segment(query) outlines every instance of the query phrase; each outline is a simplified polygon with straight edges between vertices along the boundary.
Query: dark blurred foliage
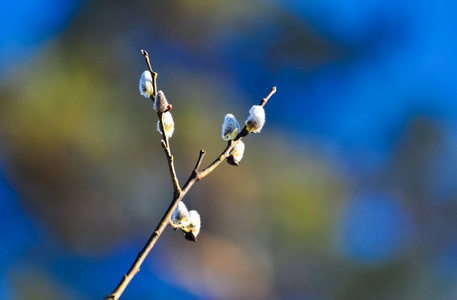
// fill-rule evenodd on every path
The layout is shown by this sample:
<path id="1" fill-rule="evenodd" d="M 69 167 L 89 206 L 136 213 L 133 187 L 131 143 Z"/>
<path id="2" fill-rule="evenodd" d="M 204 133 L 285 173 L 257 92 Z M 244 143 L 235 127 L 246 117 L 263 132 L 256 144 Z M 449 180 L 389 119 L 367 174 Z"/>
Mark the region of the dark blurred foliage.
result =
<path id="1" fill-rule="evenodd" d="M 267 122 L 261 134 L 247 136 L 245 157 L 238 168 L 224 164 L 192 189 L 184 201 L 189 208 L 198 210 L 204 223 L 196 244 L 185 241 L 180 232 L 166 231 L 125 293 L 123 299 L 451 299 L 457 297 L 457 151 L 457 73 L 456 2 L 449 0 L 394 1 L 202 0 L 162 1 L 20 1 L 0 3 L 0 160 L 0 200 L 3 243 L 0 249 L 0 299 L 100 299 L 113 290 L 144 244 L 171 200 L 172 187 L 156 127 L 156 116 L 149 101 L 138 94 L 138 80 L 145 65 L 139 49 L 149 50 L 154 70 L 159 73 L 158 84 L 172 104 L 176 130 L 171 142 L 179 180 L 184 183 L 193 167 L 200 149 L 207 150 L 204 166 L 217 157 L 226 145 L 220 137 L 224 114 L 233 113 L 242 123 L 250 110 L 275 85 L 279 88 L 266 107 Z"/>

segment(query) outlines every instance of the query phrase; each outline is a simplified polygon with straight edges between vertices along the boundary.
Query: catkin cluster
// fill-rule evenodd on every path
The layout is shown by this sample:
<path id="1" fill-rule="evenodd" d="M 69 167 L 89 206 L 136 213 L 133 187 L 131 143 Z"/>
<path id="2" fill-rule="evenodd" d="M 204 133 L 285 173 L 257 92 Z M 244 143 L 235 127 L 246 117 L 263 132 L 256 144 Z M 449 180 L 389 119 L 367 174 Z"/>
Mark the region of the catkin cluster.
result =
<path id="1" fill-rule="evenodd" d="M 196 210 L 188 211 L 186 205 L 181 201 L 178 205 L 171 218 L 172 221 L 176 227 L 181 229 L 184 233 L 185 239 L 192 241 L 197 241 L 197 237 L 200 231 L 201 225 L 201 221 L 200 216 Z"/>
<path id="2" fill-rule="evenodd" d="M 254 133 L 259 133 L 261 130 L 265 122 L 265 112 L 263 106 L 257 105 L 253 105 L 249 112 L 250 114 L 245 122 L 246 126 L 246 131 Z M 224 119 L 222 127 L 222 139 L 226 141 L 233 140 L 240 134 L 240 126 L 233 114 L 227 114 Z M 245 144 L 240 140 L 238 140 L 237 143 L 231 151 L 229 157 L 227 158 L 227 162 L 232 165 L 238 166 L 244 154 Z"/>

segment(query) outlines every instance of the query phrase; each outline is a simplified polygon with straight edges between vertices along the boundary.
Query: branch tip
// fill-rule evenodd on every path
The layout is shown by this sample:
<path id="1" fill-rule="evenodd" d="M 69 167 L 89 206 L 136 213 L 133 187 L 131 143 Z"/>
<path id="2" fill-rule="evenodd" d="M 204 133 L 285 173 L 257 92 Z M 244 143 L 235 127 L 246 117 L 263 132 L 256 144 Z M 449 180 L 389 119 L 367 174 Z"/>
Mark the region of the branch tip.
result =
<path id="1" fill-rule="evenodd" d="M 206 153 L 206 151 L 202 149 L 203 150 L 200 150 L 199 156 L 197 162 L 195 166 L 194 171 L 197 175 L 198 178 L 198 170 L 200 167 L 204 157 Z"/>
<path id="2" fill-rule="evenodd" d="M 260 105 L 260 106 L 264 106 L 272 95 L 275 94 L 277 89 L 275 85 L 274 87 L 272 87 L 269 93 L 266 97 L 261 100 Z"/>
<path id="3" fill-rule="evenodd" d="M 148 68 L 151 73 L 154 77 L 153 76 L 154 90 L 154 94 L 153 92 L 154 98 L 157 93 L 156 81 L 157 73 L 153 71 L 150 62 L 148 52 L 145 50 L 141 50 L 141 52 L 143 55 Z"/>

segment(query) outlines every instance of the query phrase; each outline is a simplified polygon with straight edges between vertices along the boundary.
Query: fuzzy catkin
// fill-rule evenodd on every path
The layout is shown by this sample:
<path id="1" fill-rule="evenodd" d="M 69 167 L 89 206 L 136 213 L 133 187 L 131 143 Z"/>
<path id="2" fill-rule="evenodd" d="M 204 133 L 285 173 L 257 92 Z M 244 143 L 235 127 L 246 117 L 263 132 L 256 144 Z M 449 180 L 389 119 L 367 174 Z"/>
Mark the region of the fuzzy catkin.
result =
<path id="1" fill-rule="evenodd" d="M 174 122 L 171 114 L 168 110 L 167 112 L 163 113 L 163 118 L 162 116 L 163 122 L 163 126 L 165 130 L 167 137 L 170 138 L 172 137 L 174 130 Z M 158 121 L 157 126 L 157 130 L 161 135 L 162 133 L 162 132 L 160 128 L 160 121 Z"/>
<path id="2" fill-rule="evenodd" d="M 188 227 L 190 231 L 194 236 L 195 237 L 197 237 L 200 231 L 201 227 L 201 221 L 200 216 L 196 210 L 192 210 L 190 211 L 189 212 L 189 223 Z"/>
<path id="3" fill-rule="evenodd" d="M 242 160 L 244 153 L 245 148 L 245 144 L 240 140 L 235 147 L 231 150 L 230 155 L 234 156 L 233 157 L 233 161 L 237 164 Z"/>
<path id="4" fill-rule="evenodd" d="M 222 139 L 226 141 L 232 140 L 236 138 L 240 131 L 240 126 L 234 115 L 230 114 L 227 114 L 224 119 L 224 122 L 222 126 Z"/>
<path id="5" fill-rule="evenodd" d="M 164 112 L 168 110 L 168 106 L 169 104 L 165 96 L 164 92 L 160 90 L 157 94 L 155 98 L 154 104 L 153 108 L 158 112 Z"/>
<path id="6" fill-rule="evenodd" d="M 185 205 L 182 201 L 180 202 L 179 202 L 178 206 L 173 213 L 171 219 L 174 224 L 178 225 L 187 226 L 188 221 L 189 217 L 189 213 Z"/>
<path id="7" fill-rule="evenodd" d="M 154 88 L 153 90 L 152 77 L 150 71 L 145 70 L 142 74 L 139 82 L 139 86 L 140 94 L 147 98 L 151 98 L 149 97 L 153 94 Z"/>
<path id="8" fill-rule="evenodd" d="M 246 126 L 246 128 L 249 132 L 258 133 L 260 132 L 263 127 L 265 123 L 265 112 L 263 106 L 257 105 L 253 105 L 249 111 L 250 115 L 249 116 L 245 122 Z"/>

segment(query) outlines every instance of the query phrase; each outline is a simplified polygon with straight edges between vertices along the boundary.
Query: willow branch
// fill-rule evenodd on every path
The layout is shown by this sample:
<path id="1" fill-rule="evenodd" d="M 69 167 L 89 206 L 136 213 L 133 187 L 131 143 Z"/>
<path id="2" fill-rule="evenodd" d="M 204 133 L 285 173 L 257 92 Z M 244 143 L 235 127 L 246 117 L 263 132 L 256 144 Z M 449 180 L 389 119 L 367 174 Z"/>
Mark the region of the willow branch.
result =
<path id="1" fill-rule="evenodd" d="M 165 130 L 163 126 L 163 113 L 159 113 L 160 127 L 163 138 L 162 146 L 166 154 L 174 189 L 174 193 L 173 198 L 168 208 L 154 231 L 128 271 L 123 277 L 113 293 L 105 297 L 105 300 L 113 299 L 118 300 L 126 288 L 135 275 L 140 271 L 140 267 L 151 250 L 167 226 L 170 225 L 176 230 L 180 227 L 171 223 L 171 217 L 180 202 L 195 183 L 206 176 L 219 166 L 222 161 L 226 159 L 233 148 L 247 133 L 246 126 L 233 141 L 229 141 L 227 146 L 219 157 L 214 160 L 208 167 L 201 171 L 198 171 L 201 165 L 206 152 L 201 150 L 195 166 L 187 181 L 181 191 L 174 168 L 173 159 Z M 154 93 L 156 93 L 156 81 L 157 73 L 153 72 L 149 62 L 149 58 L 147 52 L 143 50 L 142 51 L 149 69 L 154 76 Z M 260 105 L 264 106 L 268 100 L 276 91 L 276 87 L 273 87 L 268 96 L 262 99 Z"/>

